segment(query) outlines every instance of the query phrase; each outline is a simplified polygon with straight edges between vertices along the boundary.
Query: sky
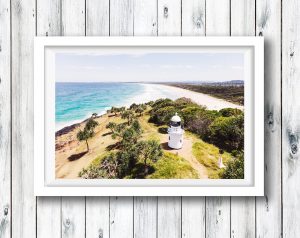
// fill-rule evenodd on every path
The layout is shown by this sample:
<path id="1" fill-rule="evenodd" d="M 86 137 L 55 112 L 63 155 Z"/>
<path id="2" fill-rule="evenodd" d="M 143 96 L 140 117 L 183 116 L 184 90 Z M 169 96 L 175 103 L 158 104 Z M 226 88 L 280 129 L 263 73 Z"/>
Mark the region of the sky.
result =
<path id="1" fill-rule="evenodd" d="M 56 82 L 179 82 L 191 81 L 214 82 L 221 82 L 233 80 L 244 80 L 244 54 L 236 52 L 228 53 L 182 52 L 175 52 L 133 53 L 104 53 L 100 54 L 82 53 L 74 53 L 66 52 L 64 53 L 56 53 L 55 60 L 55 70 Z"/>

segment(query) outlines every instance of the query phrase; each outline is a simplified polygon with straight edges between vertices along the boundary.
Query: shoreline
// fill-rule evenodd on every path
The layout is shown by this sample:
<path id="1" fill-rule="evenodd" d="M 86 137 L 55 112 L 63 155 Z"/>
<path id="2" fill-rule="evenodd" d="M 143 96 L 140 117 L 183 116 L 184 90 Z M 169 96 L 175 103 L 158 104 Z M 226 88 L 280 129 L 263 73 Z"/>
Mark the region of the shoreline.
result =
<path id="1" fill-rule="evenodd" d="M 244 106 L 235 104 L 222 99 L 217 98 L 210 95 L 197 92 L 177 87 L 164 84 L 155 84 L 139 83 L 145 86 L 145 91 L 143 95 L 139 96 L 135 96 L 125 102 L 122 106 L 126 106 L 126 107 L 130 106 L 133 102 L 140 103 L 144 103 L 161 98 L 169 98 L 173 100 L 183 97 L 190 98 L 194 102 L 199 105 L 206 106 L 208 110 L 220 110 L 223 108 L 236 108 L 244 111 Z M 89 116 L 84 119 L 80 120 L 81 119 L 71 122 L 67 123 L 55 132 L 55 137 L 61 135 L 65 134 L 81 125 L 89 119 Z M 97 118 L 107 115 L 107 111 L 103 111 L 98 114 Z M 165 92 L 166 95 L 171 92 L 174 94 L 165 96 L 162 92 Z M 154 92 L 157 95 L 153 95 Z"/>

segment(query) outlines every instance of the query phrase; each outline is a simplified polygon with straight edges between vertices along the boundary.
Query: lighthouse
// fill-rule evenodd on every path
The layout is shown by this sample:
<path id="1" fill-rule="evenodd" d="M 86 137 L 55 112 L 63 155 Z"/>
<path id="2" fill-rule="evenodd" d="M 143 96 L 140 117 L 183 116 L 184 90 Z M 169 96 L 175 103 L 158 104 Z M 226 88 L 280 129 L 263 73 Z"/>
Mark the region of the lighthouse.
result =
<path id="1" fill-rule="evenodd" d="M 168 141 L 168 145 L 169 147 L 174 149 L 178 149 L 182 148 L 183 142 L 183 135 L 184 131 L 182 128 L 182 124 L 181 119 L 176 113 L 171 119 L 170 126 L 168 130 L 169 139 Z"/>

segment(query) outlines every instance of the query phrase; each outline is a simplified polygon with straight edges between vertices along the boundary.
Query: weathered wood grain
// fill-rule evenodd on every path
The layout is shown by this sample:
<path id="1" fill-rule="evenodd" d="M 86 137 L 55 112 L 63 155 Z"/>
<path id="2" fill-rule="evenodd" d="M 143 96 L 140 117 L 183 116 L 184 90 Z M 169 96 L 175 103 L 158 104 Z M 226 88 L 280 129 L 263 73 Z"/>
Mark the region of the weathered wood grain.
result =
<path id="1" fill-rule="evenodd" d="M 61 228 L 61 237 L 64 238 L 84 238 L 85 236 L 85 203 L 81 201 L 85 198 L 79 197 L 62 197 Z"/>
<path id="2" fill-rule="evenodd" d="M 89 36 L 105 36 L 109 35 L 109 0 L 103 0 L 99 1 L 87 0 L 86 3 L 86 35 Z"/>
<path id="3" fill-rule="evenodd" d="M 110 238 L 132 238 L 133 236 L 133 198 L 131 197 L 111 197 L 110 200 Z"/>
<path id="4" fill-rule="evenodd" d="M 36 24 L 37 28 L 37 35 L 40 36 L 58 36 L 62 34 L 62 30 L 61 7 L 61 1 L 59 0 L 54 0 L 50 1 L 44 0 L 37 0 L 36 4 L 37 10 Z"/>
<path id="5" fill-rule="evenodd" d="M 157 34 L 157 0 L 134 0 L 134 35 L 137 36 L 156 36 Z"/>
<path id="6" fill-rule="evenodd" d="M 42 238 L 53 238 L 61 236 L 61 197 L 37 197 L 37 222 L 36 226 L 37 232 L 37 237 Z M 43 0 L 39 0 L 37 3 L 37 14 L 36 21 L 37 33 L 36 31 L 37 36 L 57 36 L 61 35 L 61 4 L 59 0 L 47 1 Z"/>
<path id="7" fill-rule="evenodd" d="M 180 36 L 181 34 L 181 0 L 158 0 L 158 35 L 161 36 Z"/>
<path id="8" fill-rule="evenodd" d="M 12 203 L 11 207 L 12 211 L 12 233 L 12 237 L 36 237 L 36 199 L 33 193 L 33 124 L 33 38 L 35 35 L 35 17 L 36 12 L 34 0 L 21 1 L 17 0 L 11 0 L 11 35 L 11 42 L 12 52 L 11 56 L 12 82 L 12 169 Z"/>
<path id="9" fill-rule="evenodd" d="M 185 36 L 204 36 L 205 34 L 205 0 L 182 0 L 182 35 Z"/>
<path id="10" fill-rule="evenodd" d="M 227 197 L 207 197 L 206 202 L 206 237 L 210 238 L 219 237 L 230 237 L 230 199 Z"/>
<path id="11" fill-rule="evenodd" d="M 206 237 L 230 237 L 230 198 L 226 197 L 207 197 L 206 202 Z M 230 35 L 230 0 L 211 0 L 206 2 L 206 35 L 211 36 L 226 36 Z"/>
<path id="12" fill-rule="evenodd" d="M 132 36 L 133 34 L 133 4 L 133 0 L 110 0 L 110 35 L 113 36 Z"/>
<path id="13" fill-rule="evenodd" d="M 11 135 L 11 71 L 10 58 L 11 56 L 10 51 L 11 47 L 10 36 L 11 31 L 10 26 L 10 1 L 0 1 L 0 73 L 0 238 L 6 238 L 10 237 L 11 225 L 11 189 L 10 191 L 11 183 Z"/>
<path id="14" fill-rule="evenodd" d="M 61 12 L 62 10 L 62 35 L 67 36 L 80 36 L 85 35 L 85 0 L 61 0 L 62 7 Z"/>
<path id="15" fill-rule="evenodd" d="M 80 238 L 85 237 L 85 197 L 62 197 L 62 214 L 61 223 L 62 237 L 72 237 Z M 62 34 L 65 36 L 84 36 L 86 31 L 85 26 L 85 0 L 62 0 Z"/>
<path id="16" fill-rule="evenodd" d="M 283 1 L 282 10 L 282 25 L 283 29 L 282 34 L 282 104 L 282 165 L 282 180 L 283 228 L 283 237 L 299 237 L 300 233 L 300 216 L 299 212 L 300 206 L 300 193 L 299 182 L 300 178 L 299 153 L 300 123 L 300 102 L 299 98 L 300 82 L 299 80 L 300 76 L 299 67 L 300 69 L 300 47 L 299 43 L 300 31 L 300 14 L 299 16 L 300 5 L 299 1 L 292 0 L 290 1 Z"/>
<path id="17" fill-rule="evenodd" d="M 137 238 L 156 238 L 157 236 L 157 204 L 158 198 L 156 197 L 135 197 L 134 200 L 134 237 Z"/>
<path id="18" fill-rule="evenodd" d="M 209 36 L 228 36 L 230 33 L 230 0 L 208 0 L 210 1 L 206 1 L 206 35 Z"/>
<path id="19" fill-rule="evenodd" d="M 158 200 L 158 210 L 157 229 L 158 227 L 157 233 L 157 237 L 160 238 L 180 238 L 181 236 L 181 197 L 159 197 Z"/>
<path id="20" fill-rule="evenodd" d="M 255 237 L 255 198 L 251 197 L 231 197 L 231 238 L 240 237 Z M 256 27 L 255 24 L 255 2 L 250 0 L 231 0 L 231 36 L 254 36 Z"/>
<path id="21" fill-rule="evenodd" d="M 37 200 L 37 216 L 36 225 L 37 233 L 36 233 L 38 238 L 56 238 L 61 237 L 61 231 L 62 233 L 61 226 L 61 197 L 39 197 Z"/>
<path id="22" fill-rule="evenodd" d="M 109 236 L 109 197 L 87 197 L 86 200 L 86 237 L 108 238 Z"/>
<path id="23" fill-rule="evenodd" d="M 256 199 L 256 229 L 257 237 L 280 237 L 281 235 L 281 176 L 281 1 L 258 0 L 256 3 L 256 23 L 257 27 L 256 34 L 264 36 L 265 42 L 265 128 L 265 196 Z"/>
<path id="24" fill-rule="evenodd" d="M 255 36 L 256 25 L 255 24 L 255 1 L 249 0 L 231 0 L 231 35 L 234 36 Z"/>
<path id="25" fill-rule="evenodd" d="M 205 201 L 205 197 L 182 197 L 182 238 L 190 238 L 205 237 L 205 223 L 206 215 Z"/>

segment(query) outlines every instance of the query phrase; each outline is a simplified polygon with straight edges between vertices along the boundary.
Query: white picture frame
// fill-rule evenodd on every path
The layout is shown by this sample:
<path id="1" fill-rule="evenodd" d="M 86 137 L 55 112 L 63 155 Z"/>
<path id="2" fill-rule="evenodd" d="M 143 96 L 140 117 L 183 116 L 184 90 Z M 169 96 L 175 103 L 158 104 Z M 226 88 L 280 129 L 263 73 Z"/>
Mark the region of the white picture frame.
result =
<path id="1" fill-rule="evenodd" d="M 39 196 L 264 196 L 264 44 L 263 37 L 36 37 L 34 43 L 34 195 Z M 245 83 L 245 178 L 240 180 L 236 179 L 165 179 L 76 179 L 72 180 L 66 179 L 55 179 L 54 168 L 55 155 L 54 150 L 55 126 L 54 128 L 55 94 L 53 64 L 53 56 L 57 50 L 66 50 L 79 48 L 108 47 L 112 48 L 121 46 L 126 47 L 171 47 L 192 47 L 210 50 L 220 50 L 233 49 L 245 51 L 247 67 L 245 74 L 248 78 Z"/>

